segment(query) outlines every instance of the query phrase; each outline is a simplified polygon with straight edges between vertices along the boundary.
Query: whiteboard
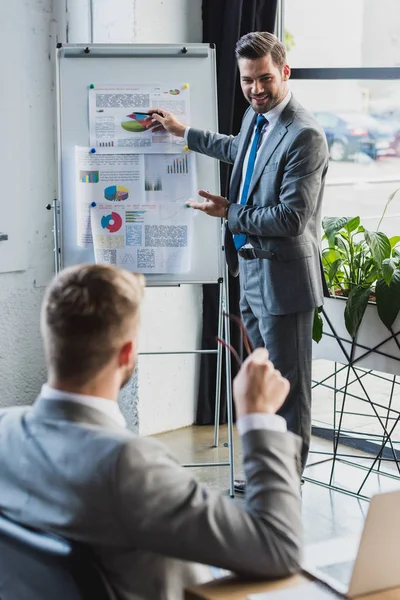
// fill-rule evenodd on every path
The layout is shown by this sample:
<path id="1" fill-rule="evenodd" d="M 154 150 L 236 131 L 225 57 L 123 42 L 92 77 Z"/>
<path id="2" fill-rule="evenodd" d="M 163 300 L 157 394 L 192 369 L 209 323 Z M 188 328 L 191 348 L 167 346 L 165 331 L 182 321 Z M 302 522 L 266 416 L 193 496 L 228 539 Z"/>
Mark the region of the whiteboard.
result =
<path id="1" fill-rule="evenodd" d="M 77 245 L 77 214 L 74 190 L 75 167 L 74 160 L 74 146 L 89 146 L 88 91 L 91 83 L 152 83 L 157 82 L 169 84 L 178 80 L 190 85 L 190 100 L 191 126 L 214 131 L 218 130 L 215 58 L 215 50 L 207 44 L 161 45 L 140 44 L 124 45 L 71 45 L 60 46 L 57 51 L 57 74 L 56 89 L 57 93 L 58 155 L 58 195 L 60 210 L 60 266 L 64 267 L 94 261 L 93 248 L 82 248 Z M 223 267 L 221 221 L 198 212 L 194 220 L 194 230 L 190 272 L 178 274 L 148 274 L 146 280 L 148 285 L 177 285 L 185 283 L 207 283 L 216 282 L 222 277 Z M 197 179 L 199 187 L 219 194 L 219 163 L 214 159 L 196 154 Z"/>

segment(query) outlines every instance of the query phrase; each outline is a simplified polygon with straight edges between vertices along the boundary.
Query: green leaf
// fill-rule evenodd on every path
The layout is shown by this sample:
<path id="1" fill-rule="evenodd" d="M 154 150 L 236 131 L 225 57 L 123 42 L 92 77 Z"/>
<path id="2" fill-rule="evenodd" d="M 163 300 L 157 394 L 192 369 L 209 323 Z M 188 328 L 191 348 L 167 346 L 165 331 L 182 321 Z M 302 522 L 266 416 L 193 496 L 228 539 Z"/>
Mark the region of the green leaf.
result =
<path id="1" fill-rule="evenodd" d="M 391 258 L 389 259 L 385 259 L 382 263 L 382 272 L 383 278 L 386 284 L 389 286 L 392 278 L 393 273 L 396 267 L 395 262 Z"/>
<path id="2" fill-rule="evenodd" d="M 364 226 L 360 225 L 358 228 L 357 233 L 361 233 L 365 232 L 365 230 Z"/>
<path id="3" fill-rule="evenodd" d="M 326 266 L 329 266 L 337 260 L 341 258 L 342 254 L 337 249 L 333 248 L 327 248 L 322 251 L 322 258 L 323 264 L 326 264 Z"/>
<path id="4" fill-rule="evenodd" d="M 394 236 L 390 238 L 389 237 L 389 241 L 392 249 L 400 242 L 400 236 Z"/>
<path id="5" fill-rule="evenodd" d="M 350 233 L 357 229 L 359 227 L 360 223 L 360 217 L 355 217 L 351 218 L 345 226 L 344 226 L 346 230 Z"/>
<path id="6" fill-rule="evenodd" d="M 335 245 L 333 241 L 336 234 L 346 225 L 352 221 L 355 217 L 340 217 L 342 218 L 334 217 L 325 217 L 322 222 L 322 226 L 327 238 L 329 241 L 330 246 Z"/>
<path id="7" fill-rule="evenodd" d="M 367 306 L 371 288 L 367 287 L 353 286 L 348 297 L 344 314 L 346 328 L 352 338 L 355 338 L 365 312 Z"/>
<path id="8" fill-rule="evenodd" d="M 345 242 L 340 237 L 336 237 L 338 238 L 335 238 L 335 243 L 337 247 L 341 252 L 346 253 L 347 251 L 347 247 Z"/>
<path id="9" fill-rule="evenodd" d="M 336 276 L 338 270 L 341 264 L 341 260 L 336 260 L 335 262 L 331 264 L 329 269 L 328 276 L 329 280 L 328 282 L 328 286 L 331 286 Z"/>
<path id="10" fill-rule="evenodd" d="M 390 258 L 391 254 L 391 248 L 389 240 L 386 235 L 381 232 L 365 231 L 364 235 L 367 243 L 369 247 L 372 257 L 379 269 L 383 268 L 382 267 L 382 261 L 387 258 Z"/>
<path id="11" fill-rule="evenodd" d="M 387 209 L 389 205 L 400 190 L 400 187 L 390 194 L 390 195 L 386 203 L 379 222 L 377 227 L 377 231 L 379 231 L 380 227 L 381 224 L 385 216 Z"/>
<path id="12" fill-rule="evenodd" d="M 393 273 L 390 285 L 389 285 L 381 278 L 376 284 L 376 301 L 378 313 L 381 320 L 389 330 L 394 322 L 400 310 L 400 269 L 396 269 Z"/>
<path id="13" fill-rule="evenodd" d="M 321 315 L 320 316 L 321 307 L 319 308 L 315 308 L 314 312 L 314 316 L 312 332 L 312 337 L 315 342 L 319 343 L 322 337 L 323 329 L 323 321 Z"/>
<path id="14" fill-rule="evenodd" d="M 376 281 L 379 276 L 379 272 L 377 268 L 373 267 L 371 271 L 367 272 L 364 273 L 363 282 L 361 283 L 370 285 Z"/>

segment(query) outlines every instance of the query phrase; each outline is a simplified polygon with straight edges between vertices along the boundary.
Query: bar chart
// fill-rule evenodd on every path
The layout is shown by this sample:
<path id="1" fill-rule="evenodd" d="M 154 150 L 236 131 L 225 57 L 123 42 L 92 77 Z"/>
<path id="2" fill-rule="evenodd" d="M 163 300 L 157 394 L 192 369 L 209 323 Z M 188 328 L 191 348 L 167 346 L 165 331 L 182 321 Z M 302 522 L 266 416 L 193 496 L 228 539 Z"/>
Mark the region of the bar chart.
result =
<path id="1" fill-rule="evenodd" d="M 188 162 L 187 155 L 186 155 L 182 158 L 177 158 L 173 159 L 172 163 L 168 164 L 167 167 L 167 174 L 188 174 L 189 171 L 188 166 Z"/>
<path id="2" fill-rule="evenodd" d="M 84 183 L 98 183 L 99 181 L 99 171 L 80 171 L 79 177 L 81 182 Z"/>
<path id="3" fill-rule="evenodd" d="M 145 180 L 145 190 L 146 192 L 151 191 L 162 191 L 163 187 L 162 186 L 162 181 L 160 177 L 153 177 L 155 178 L 150 177 L 146 177 Z"/>

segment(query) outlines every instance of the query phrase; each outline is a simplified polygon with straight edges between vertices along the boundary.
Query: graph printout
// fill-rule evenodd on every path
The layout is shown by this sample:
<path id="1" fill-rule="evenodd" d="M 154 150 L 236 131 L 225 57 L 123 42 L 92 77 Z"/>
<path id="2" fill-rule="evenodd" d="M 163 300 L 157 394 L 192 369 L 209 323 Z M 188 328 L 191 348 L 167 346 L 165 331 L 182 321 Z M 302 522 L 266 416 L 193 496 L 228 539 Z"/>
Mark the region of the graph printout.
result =
<path id="1" fill-rule="evenodd" d="M 91 225 L 96 263 L 114 264 L 132 271 L 147 274 L 184 273 L 189 271 L 191 266 L 192 228 L 195 212 L 179 203 L 167 202 L 147 205 L 127 203 L 123 205 L 119 204 L 112 206 L 101 204 L 91 208 Z"/>
<path id="2" fill-rule="evenodd" d="M 108 148 L 112 148 L 114 152 L 157 153 L 178 153 L 182 151 L 185 144 L 184 139 L 169 134 L 165 131 L 153 132 L 145 127 L 144 121 L 148 117 L 147 113 L 150 108 L 160 108 L 173 112 L 182 123 L 190 123 L 189 104 L 189 86 L 184 84 L 174 85 L 148 84 L 91 84 L 95 87 L 89 89 L 89 115 L 90 145 L 100 152 Z"/>
<path id="3" fill-rule="evenodd" d="M 191 198 L 195 197 L 197 186 L 194 153 L 189 153 L 160 155 L 126 154 L 116 154 L 109 150 L 103 153 L 91 153 L 89 147 L 75 147 L 76 194 L 77 212 L 77 244 L 82 247 L 92 246 L 92 231 L 90 220 L 92 203 L 109 205 L 110 209 L 115 206 L 122 206 L 128 203 L 140 204 L 179 203 L 183 206 Z"/>
<path id="4" fill-rule="evenodd" d="M 134 202 L 144 202 L 143 184 L 144 180 L 144 165 L 143 156 L 135 154 L 93 154 L 88 147 L 75 147 L 76 196 L 77 214 L 77 245 L 83 247 L 92 246 L 92 233 L 90 223 L 90 212 L 91 204 L 105 202 L 111 206 L 129 201 Z"/>

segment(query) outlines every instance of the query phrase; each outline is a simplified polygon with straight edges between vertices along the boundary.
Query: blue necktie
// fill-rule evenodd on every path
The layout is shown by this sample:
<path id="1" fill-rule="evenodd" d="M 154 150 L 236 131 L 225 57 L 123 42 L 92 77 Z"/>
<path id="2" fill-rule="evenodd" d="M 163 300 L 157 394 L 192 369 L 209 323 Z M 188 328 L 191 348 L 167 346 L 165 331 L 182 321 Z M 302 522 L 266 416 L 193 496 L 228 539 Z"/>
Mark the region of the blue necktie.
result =
<path id="1" fill-rule="evenodd" d="M 249 155 L 248 163 L 240 201 L 241 206 L 247 203 L 247 198 L 255 165 L 257 152 L 259 144 L 261 132 L 264 125 L 268 123 L 267 119 L 263 115 L 259 114 L 256 121 L 256 129 Z M 233 237 L 236 249 L 239 250 L 246 242 L 247 234 L 235 234 Z"/>

